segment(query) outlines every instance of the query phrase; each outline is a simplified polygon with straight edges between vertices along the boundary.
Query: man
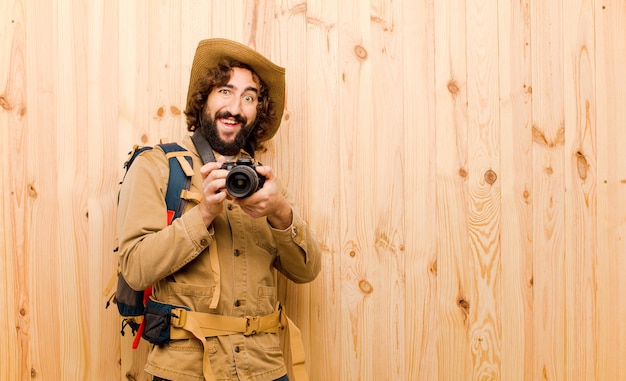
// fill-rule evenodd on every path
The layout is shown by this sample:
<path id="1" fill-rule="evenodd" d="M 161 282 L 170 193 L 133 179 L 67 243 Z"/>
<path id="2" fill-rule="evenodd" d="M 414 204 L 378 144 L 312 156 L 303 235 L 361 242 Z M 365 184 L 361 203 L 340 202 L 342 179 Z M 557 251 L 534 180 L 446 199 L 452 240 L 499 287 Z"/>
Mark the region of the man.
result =
<path id="1" fill-rule="evenodd" d="M 157 380 L 232 380 L 255 381 L 287 380 L 287 371 L 278 334 L 286 325 L 286 319 L 277 305 L 275 269 L 296 283 L 311 282 L 320 271 L 320 249 L 308 226 L 299 215 L 287 193 L 269 166 L 257 166 L 255 171 L 265 179 L 262 187 L 248 197 L 236 198 L 229 194 L 226 185 L 227 169 L 222 169 L 223 163 L 253 156 L 276 132 L 281 122 L 285 97 L 285 71 L 246 45 L 223 39 L 208 39 L 199 43 L 193 62 L 185 112 L 190 136 L 185 136 L 180 144 L 192 153 L 194 173 L 184 212 L 168 226 L 164 197 L 169 171 L 168 161 L 161 149 L 150 150 L 139 155 L 128 172 L 120 193 L 118 223 L 121 272 L 130 286 L 138 290 L 153 286 L 152 304 L 160 310 L 164 307 L 167 322 L 153 321 L 147 317 L 146 330 L 152 331 L 170 323 L 163 331 L 171 337 L 168 343 L 152 346 L 145 369 Z"/>

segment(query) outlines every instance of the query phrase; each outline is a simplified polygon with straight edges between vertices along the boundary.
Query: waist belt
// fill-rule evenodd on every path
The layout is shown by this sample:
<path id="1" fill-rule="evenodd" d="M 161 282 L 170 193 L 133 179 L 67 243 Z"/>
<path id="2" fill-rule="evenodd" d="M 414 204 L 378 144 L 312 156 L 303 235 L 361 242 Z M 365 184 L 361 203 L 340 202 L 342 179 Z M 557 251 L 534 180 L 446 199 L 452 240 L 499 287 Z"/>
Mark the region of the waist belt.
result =
<path id="1" fill-rule="evenodd" d="M 247 337 L 259 333 L 277 333 L 282 326 L 280 320 L 282 309 L 277 309 L 274 313 L 264 316 L 258 316 L 236 317 L 197 312 L 190 311 L 180 308 L 172 310 L 170 337 L 172 339 L 178 339 L 193 338 L 199 336 L 206 338 L 215 336 L 236 334 L 240 333 Z"/>
<path id="2" fill-rule="evenodd" d="M 211 367 L 208 352 L 207 337 L 236 334 L 241 334 L 249 336 L 261 333 L 282 333 L 282 330 L 286 330 L 283 340 L 285 341 L 285 353 L 289 358 L 294 381 L 308 381 L 308 376 L 305 365 L 305 354 L 300 331 L 295 325 L 284 313 L 280 304 L 272 314 L 261 316 L 236 317 L 189 311 L 182 308 L 172 308 L 170 327 L 170 340 L 196 338 L 202 342 L 203 348 L 203 374 L 206 381 L 214 381 L 215 377 Z"/>

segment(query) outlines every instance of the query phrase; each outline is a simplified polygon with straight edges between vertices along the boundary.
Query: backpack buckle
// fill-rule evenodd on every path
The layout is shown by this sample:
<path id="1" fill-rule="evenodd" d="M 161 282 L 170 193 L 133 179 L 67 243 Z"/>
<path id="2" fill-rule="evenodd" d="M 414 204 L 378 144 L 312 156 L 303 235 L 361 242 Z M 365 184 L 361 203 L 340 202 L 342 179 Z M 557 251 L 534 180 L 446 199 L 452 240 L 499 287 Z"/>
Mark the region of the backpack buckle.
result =
<path id="1" fill-rule="evenodd" d="M 260 322 L 261 320 L 259 316 L 247 316 L 245 317 L 246 321 L 246 331 L 242 334 L 245 336 L 251 336 L 257 334 L 260 329 Z"/>
<path id="2" fill-rule="evenodd" d="M 187 316 L 187 310 L 182 308 L 176 308 L 171 311 L 171 316 L 170 320 L 171 326 L 178 328 L 182 328 L 186 324 Z"/>

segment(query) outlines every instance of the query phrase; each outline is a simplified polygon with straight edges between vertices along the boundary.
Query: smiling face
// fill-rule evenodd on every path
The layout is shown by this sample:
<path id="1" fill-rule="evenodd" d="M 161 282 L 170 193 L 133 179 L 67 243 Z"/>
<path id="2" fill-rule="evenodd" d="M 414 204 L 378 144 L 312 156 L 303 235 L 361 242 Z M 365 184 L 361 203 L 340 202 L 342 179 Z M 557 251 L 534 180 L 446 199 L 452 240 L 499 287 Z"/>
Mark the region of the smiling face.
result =
<path id="1" fill-rule="evenodd" d="M 231 71 L 230 80 L 224 85 L 214 87 L 208 96 L 201 123 L 201 127 L 211 147 L 222 155 L 235 155 L 240 149 L 244 147 L 247 139 L 254 127 L 257 115 L 257 106 L 259 102 L 260 83 L 250 70 L 234 66 Z"/>

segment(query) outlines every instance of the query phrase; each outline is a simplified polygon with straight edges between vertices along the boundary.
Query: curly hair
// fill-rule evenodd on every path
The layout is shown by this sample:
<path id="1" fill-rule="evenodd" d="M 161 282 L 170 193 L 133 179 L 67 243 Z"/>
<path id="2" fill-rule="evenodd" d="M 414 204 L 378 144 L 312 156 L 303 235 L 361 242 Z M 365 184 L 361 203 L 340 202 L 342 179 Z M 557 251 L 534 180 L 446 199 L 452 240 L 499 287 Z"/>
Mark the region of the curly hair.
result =
<path id="1" fill-rule="evenodd" d="M 217 66 L 208 70 L 205 76 L 199 79 L 194 93 L 192 94 L 184 112 L 186 116 L 188 131 L 195 132 L 200 126 L 200 116 L 207 101 L 209 95 L 214 88 L 226 85 L 230 79 L 233 68 L 241 68 L 249 70 L 252 74 L 254 80 L 256 80 L 260 83 L 259 100 L 257 107 L 257 113 L 252 132 L 247 143 L 254 151 L 264 149 L 262 141 L 267 132 L 273 117 L 275 113 L 273 101 L 269 98 L 269 88 L 252 68 L 248 64 L 233 60 L 221 60 Z"/>

